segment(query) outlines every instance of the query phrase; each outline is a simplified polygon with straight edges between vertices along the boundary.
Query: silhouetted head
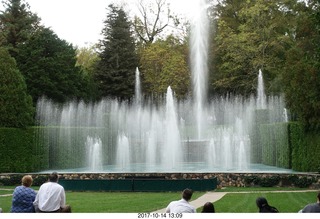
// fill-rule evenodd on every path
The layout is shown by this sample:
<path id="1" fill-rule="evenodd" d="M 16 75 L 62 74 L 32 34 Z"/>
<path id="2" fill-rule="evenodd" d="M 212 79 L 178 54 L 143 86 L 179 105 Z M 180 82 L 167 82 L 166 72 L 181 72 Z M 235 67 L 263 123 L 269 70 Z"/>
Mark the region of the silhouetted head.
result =
<path id="1" fill-rule="evenodd" d="M 193 192 L 192 190 L 187 188 L 188 189 L 183 190 L 182 194 L 182 198 L 187 201 L 189 201 L 191 199 Z"/>
<path id="2" fill-rule="evenodd" d="M 52 182 L 58 182 L 58 173 L 56 172 L 54 172 L 50 174 L 49 177 L 49 181 Z"/>
<path id="3" fill-rule="evenodd" d="M 277 208 L 274 207 L 269 205 L 266 199 L 267 198 L 261 197 L 260 197 L 256 199 L 256 203 L 258 208 L 259 208 L 259 212 L 264 213 L 277 213 L 279 212 Z"/>
<path id="4" fill-rule="evenodd" d="M 22 185 L 28 187 L 30 187 L 32 184 L 33 180 L 31 175 L 27 175 L 23 177 L 22 180 Z"/>
<path id="5" fill-rule="evenodd" d="M 270 206 L 269 205 L 267 201 L 266 198 L 262 197 L 258 197 L 256 200 L 257 207 L 260 209 L 266 206 Z"/>
<path id="6" fill-rule="evenodd" d="M 317 197 L 319 203 L 320 201 L 320 191 L 319 190 Z"/>
<path id="7" fill-rule="evenodd" d="M 202 212 L 203 213 L 214 213 L 215 211 L 215 210 L 214 206 L 212 202 L 206 202 L 203 207 Z"/>

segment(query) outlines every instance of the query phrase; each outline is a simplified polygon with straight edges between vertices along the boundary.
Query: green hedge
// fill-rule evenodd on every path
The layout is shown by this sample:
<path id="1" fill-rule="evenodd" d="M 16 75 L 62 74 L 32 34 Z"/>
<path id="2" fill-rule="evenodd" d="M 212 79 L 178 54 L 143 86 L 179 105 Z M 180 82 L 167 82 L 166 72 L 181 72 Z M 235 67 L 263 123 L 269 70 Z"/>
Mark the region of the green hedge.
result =
<path id="1" fill-rule="evenodd" d="M 261 133 L 260 127 L 261 129 L 261 124 L 267 124 L 269 120 L 269 111 L 266 109 L 259 109 L 254 112 L 254 118 L 255 124 L 253 124 L 252 133 L 250 136 L 251 142 L 251 162 L 254 163 L 262 163 L 262 153 L 263 155 L 262 148 Z"/>
<path id="2" fill-rule="evenodd" d="M 264 124 L 260 125 L 260 132 L 262 152 L 262 163 L 266 165 L 276 166 L 278 167 L 291 169 L 291 146 L 288 139 L 288 123 L 275 123 L 273 124 Z"/>
<path id="3" fill-rule="evenodd" d="M 320 133 L 314 132 L 305 132 L 303 127 L 300 123 L 289 123 L 289 135 L 290 143 L 292 146 L 292 170 L 311 172 L 320 172 Z"/>
<path id="4" fill-rule="evenodd" d="M 36 129 L 34 128 L 21 129 L 17 128 L 0 128 L 0 172 L 30 172 L 38 170 L 43 166 L 42 163 L 47 158 L 41 157 L 42 151 L 41 147 L 35 143 Z"/>

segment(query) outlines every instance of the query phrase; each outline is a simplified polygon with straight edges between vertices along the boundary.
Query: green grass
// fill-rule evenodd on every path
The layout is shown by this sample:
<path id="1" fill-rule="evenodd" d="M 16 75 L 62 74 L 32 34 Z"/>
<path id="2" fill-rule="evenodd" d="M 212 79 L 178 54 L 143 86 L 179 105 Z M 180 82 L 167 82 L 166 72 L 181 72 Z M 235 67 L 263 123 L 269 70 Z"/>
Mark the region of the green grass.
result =
<path id="1" fill-rule="evenodd" d="M 283 187 L 225 187 L 221 189 L 217 189 L 214 191 L 219 192 L 253 192 L 258 191 L 256 192 L 265 191 L 293 191 L 306 190 L 306 188 L 301 188 Z"/>
<path id="2" fill-rule="evenodd" d="M 73 212 L 78 213 L 126 213 L 149 212 L 166 207 L 168 203 L 181 198 L 181 192 L 74 192 L 66 191 L 67 200 L 67 204 L 70 204 Z M 282 213 L 295 213 L 302 209 L 306 204 L 315 202 L 317 192 L 313 191 L 304 191 L 298 192 L 297 189 L 287 188 L 230 188 L 232 187 L 216 191 L 230 192 L 221 199 L 213 203 L 217 213 L 251 213 L 258 212 L 255 202 L 256 198 L 260 196 L 266 197 L 270 205 L 274 206 Z M 9 212 L 11 206 L 12 196 L 7 197 L 0 197 L 0 206 L 4 212 Z M 194 200 L 205 193 L 204 192 L 195 192 L 192 199 Z M 0 188 L 1 194 L 12 194 L 12 191 L 5 191 Z M 201 212 L 202 207 L 199 207 L 196 212 Z M 275 190 L 281 190 L 285 192 L 275 192 Z"/>
<path id="3" fill-rule="evenodd" d="M 239 193 L 230 193 L 226 194 L 223 198 L 213 203 L 215 207 L 216 212 L 229 213 L 250 213 L 259 212 L 255 203 L 256 198 L 261 196 L 267 198 L 269 205 L 276 207 L 281 213 L 295 213 L 302 209 L 306 204 L 316 202 L 316 192 L 310 192 L 261 192 Z"/>
<path id="4" fill-rule="evenodd" d="M 168 204 L 170 202 L 181 198 L 181 192 L 71 192 L 67 191 L 66 194 L 67 204 L 71 205 L 72 209 L 72 212 L 79 213 L 128 213 L 149 212 L 154 211 L 158 209 L 165 208 Z M 12 196 L 8 197 L 0 197 L 0 206 L 4 212 L 9 212 L 11 207 Z M 204 192 L 195 192 L 193 195 L 193 199 L 197 198 L 204 194 Z"/>

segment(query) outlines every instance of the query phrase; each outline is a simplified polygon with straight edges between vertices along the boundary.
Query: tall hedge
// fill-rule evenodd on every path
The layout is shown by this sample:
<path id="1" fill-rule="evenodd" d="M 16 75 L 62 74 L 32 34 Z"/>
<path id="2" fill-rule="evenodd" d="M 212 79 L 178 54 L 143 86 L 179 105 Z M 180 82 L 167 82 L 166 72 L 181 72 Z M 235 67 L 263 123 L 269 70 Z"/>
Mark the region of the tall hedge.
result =
<path id="1" fill-rule="evenodd" d="M 250 135 L 251 143 L 251 162 L 254 163 L 262 163 L 262 158 L 263 154 L 262 150 L 262 146 L 261 127 L 262 124 L 267 124 L 268 122 L 269 117 L 269 113 L 267 109 L 259 109 L 254 112 L 255 114 L 255 120 L 254 118 L 255 124 L 253 125 L 252 134 Z"/>
<path id="2" fill-rule="evenodd" d="M 23 129 L 15 128 L 0 128 L 0 172 L 15 173 L 32 172 L 40 170 L 44 161 L 43 157 L 39 156 L 39 154 L 43 154 L 41 151 L 42 146 L 39 149 L 35 142 L 36 129 L 32 128 Z M 40 153 L 36 153 L 37 150 Z"/>
<path id="3" fill-rule="evenodd" d="M 262 163 L 268 165 L 275 166 L 283 168 L 291 168 L 291 145 L 289 144 L 288 133 L 288 123 L 275 123 L 273 124 L 264 124 L 260 126 L 260 131 L 262 151 Z"/>
<path id="4" fill-rule="evenodd" d="M 298 123 L 291 122 L 289 125 L 289 135 L 290 143 L 292 147 L 292 169 L 299 171 L 305 171 L 320 172 L 320 134 L 316 132 L 305 132 L 302 124 Z"/>

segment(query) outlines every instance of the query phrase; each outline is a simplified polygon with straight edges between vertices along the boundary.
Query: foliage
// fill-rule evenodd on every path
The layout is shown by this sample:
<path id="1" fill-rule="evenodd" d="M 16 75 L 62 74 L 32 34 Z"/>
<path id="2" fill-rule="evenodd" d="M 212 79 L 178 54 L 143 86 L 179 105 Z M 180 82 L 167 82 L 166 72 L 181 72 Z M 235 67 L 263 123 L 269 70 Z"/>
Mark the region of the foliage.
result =
<path id="1" fill-rule="evenodd" d="M 244 180 L 247 185 L 255 186 L 270 187 L 277 186 L 279 183 L 281 179 L 281 177 L 277 175 L 269 176 L 261 176 L 263 177 L 253 175 L 251 176 L 246 176 L 245 175 Z"/>
<path id="2" fill-rule="evenodd" d="M 303 177 L 301 178 L 297 179 L 299 180 L 294 181 L 294 185 L 301 188 L 308 188 L 312 183 L 316 182 L 314 178 Z"/>
<path id="3" fill-rule="evenodd" d="M 0 127 L 25 127 L 33 124 L 34 109 L 32 105 L 32 101 L 31 97 L 27 93 L 27 89 L 26 84 L 23 77 L 17 68 L 15 60 L 10 55 L 6 49 L 0 48 L 0 116 Z"/>
<path id="4" fill-rule="evenodd" d="M 256 89 L 254 85 L 257 79 L 259 69 L 262 69 L 266 82 L 267 92 L 280 92 L 281 90 L 279 83 L 280 74 L 285 60 L 285 54 L 287 49 L 291 47 L 292 41 L 290 33 L 292 26 L 293 15 L 290 10 L 285 10 L 282 8 L 290 8 L 290 1 L 266 1 L 262 0 L 242 1 L 235 1 L 225 0 L 218 3 L 217 8 L 217 32 L 214 39 L 215 47 L 216 70 L 215 75 L 217 75 L 212 77 L 213 81 L 214 90 L 220 94 L 230 92 L 238 94 L 247 95 L 255 93 Z"/>
<path id="5" fill-rule="evenodd" d="M 44 152 L 40 146 L 36 144 L 35 139 L 35 129 L 31 128 L 22 129 L 14 128 L 1 128 L 0 131 L 0 172 L 5 173 L 10 173 L 15 172 L 17 173 L 38 171 L 40 166 L 43 168 L 47 167 L 45 165 Z M 38 151 L 39 154 L 35 153 Z"/>
<path id="6" fill-rule="evenodd" d="M 122 100 L 130 99 L 134 93 L 135 71 L 137 64 L 137 57 L 135 49 L 134 39 L 132 35 L 131 26 L 126 14 L 122 8 L 118 8 L 113 5 L 109 5 L 109 11 L 107 18 L 104 22 L 105 26 L 102 32 L 104 37 L 100 45 L 101 51 L 99 55 L 100 60 L 99 61 L 94 76 L 95 80 L 98 85 L 99 92 L 101 93 L 102 97 L 118 98 Z"/>
<path id="7" fill-rule="evenodd" d="M 34 177 L 33 175 L 33 181 L 32 185 L 35 186 L 40 186 L 44 183 L 48 181 L 48 176 L 41 175 L 38 175 Z"/>
<path id="8" fill-rule="evenodd" d="M 98 92 L 97 85 L 94 80 L 94 74 L 99 58 L 97 51 L 96 51 L 94 46 L 92 46 L 87 48 L 85 47 L 76 49 L 77 57 L 76 67 L 78 65 L 81 69 L 83 77 L 83 79 L 88 86 L 87 89 L 87 99 L 89 99 L 94 100 L 98 98 Z"/>
<path id="9" fill-rule="evenodd" d="M 262 154 L 262 160 L 263 164 L 285 168 L 290 169 L 291 167 L 291 148 L 288 139 L 288 127 L 287 123 L 277 123 L 275 124 L 267 124 L 261 125 L 261 131 L 260 135 L 262 139 L 261 138 Z"/>
<path id="10" fill-rule="evenodd" d="M 283 83 L 285 87 L 285 92 L 287 104 L 290 108 L 292 112 L 299 120 L 303 122 L 306 129 L 309 130 L 320 130 L 320 110 L 319 112 L 320 104 L 320 67 L 319 63 L 320 51 L 320 22 L 317 18 L 320 13 L 320 7 L 318 1 L 310 1 L 308 5 L 301 7 L 299 19 L 296 28 L 296 44 L 287 53 L 287 58 L 286 67 L 283 76 Z"/>
<path id="11" fill-rule="evenodd" d="M 86 98 L 87 89 L 87 85 L 83 75 L 81 73 L 80 68 L 75 66 L 76 62 L 76 53 L 73 47 L 65 41 L 60 39 L 53 31 L 47 28 L 42 28 L 34 34 L 27 42 L 19 46 L 19 53 L 17 56 L 18 67 L 25 77 L 29 92 L 32 96 L 35 104 L 40 97 L 45 96 L 59 103 L 72 99 L 81 98 Z"/>
<path id="12" fill-rule="evenodd" d="M 244 179 L 246 185 L 249 186 L 274 187 L 275 186 L 289 187 L 308 188 L 311 184 L 316 182 L 317 181 L 316 177 L 308 176 L 304 176 L 292 174 L 293 175 L 281 175 L 263 176 L 255 175 L 245 176 Z"/>
<path id="13" fill-rule="evenodd" d="M 164 94 L 169 86 L 170 86 L 175 93 L 176 97 L 180 99 L 186 97 L 189 91 L 190 85 L 190 75 L 189 70 L 187 67 L 186 57 L 184 53 L 184 45 L 179 45 L 178 40 L 172 36 L 169 36 L 165 41 L 159 40 L 154 43 L 147 46 L 145 48 L 140 54 L 141 73 L 143 80 L 143 85 L 144 93 L 150 96 L 158 97 Z"/>
<path id="14" fill-rule="evenodd" d="M 320 155 L 320 137 L 317 131 L 310 132 L 305 132 L 302 125 L 299 123 L 293 123 L 293 122 L 289 124 L 289 136 L 290 142 L 292 149 L 292 169 L 299 171 L 309 171 L 317 172 L 320 165 L 320 161 L 318 158 Z"/>
<path id="15" fill-rule="evenodd" d="M 0 13 L 0 38 L 4 39 L 3 46 L 7 47 L 11 55 L 15 58 L 18 52 L 17 47 L 27 41 L 33 33 L 40 25 L 40 18 L 38 18 L 36 14 L 31 13 L 29 10 L 29 5 L 23 0 L 7 0 L 3 2 L 5 10 Z"/>

